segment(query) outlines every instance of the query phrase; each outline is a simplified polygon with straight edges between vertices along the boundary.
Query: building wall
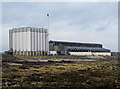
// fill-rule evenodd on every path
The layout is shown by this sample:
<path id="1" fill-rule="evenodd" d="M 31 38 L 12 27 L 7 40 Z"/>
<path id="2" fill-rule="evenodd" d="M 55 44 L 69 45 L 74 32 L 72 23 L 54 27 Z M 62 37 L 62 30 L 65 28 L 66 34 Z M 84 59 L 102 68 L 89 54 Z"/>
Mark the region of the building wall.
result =
<path id="1" fill-rule="evenodd" d="M 76 43 L 72 42 L 68 42 L 56 41 L 50 41 L 49 43 L 49 47 L 50 51 L 56 51 L 57 53 L 57 55 L 70 55 L 68 54 L 73 55 L 106 55 L 111 56 L 111 53 L 109 49 L 106 49 L 102 47 L 102 44 L 98 44 L 86 43 L 78 43 L 74 42 Z"/>
<path id="2" fill-rule="evenodd" d="M 48 49 L 48 44 L 49 46 L 47 38 L 48 38 L 48 36 L 47 29 L 40 28 L 36 28 L 27 27 L 23 28 L 14 28 L 9 30 L 9 49 L 11 49 L 12 47 L 14 54 L 19 55 L 46 55 L 48 52 L 49 54 Z"/>
<path id="3" fill-rule="evenodd" d="M 69 52 L 70 55 L 92 55 L 92 53 L 90 52 Z"/>
<path id="4" fill-rule="evenodd" d="M 98 55 L 107 56 L 111 56 L 111 52 L 95 52 L 92 54 L 96 55 L 100 56 Z"/>
<path id="5" fill-rule="evenodd" d="M 103 56 L 111 56 L 111 52 L 69 52 L 70 55 L 93 55 L 100 56 L 98 55 Z"/>
<path id="6" fill-rule="evenodd" d="M 57 55 L 57 51 L 49 51 L 49 54 L 52 55 Z"/>

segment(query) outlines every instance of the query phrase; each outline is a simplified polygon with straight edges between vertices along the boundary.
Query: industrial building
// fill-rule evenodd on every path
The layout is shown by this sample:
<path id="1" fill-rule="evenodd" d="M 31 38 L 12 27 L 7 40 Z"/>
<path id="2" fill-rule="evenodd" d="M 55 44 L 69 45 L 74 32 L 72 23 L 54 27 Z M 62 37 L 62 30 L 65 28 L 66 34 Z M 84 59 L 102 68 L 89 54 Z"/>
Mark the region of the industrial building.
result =
<path id="1" fill-rule="evenodd" d="M 19 28 L 14 28 L 9 30 L 9 50 L 13 50 L 13 54 L 18 55 L 25 55 L 29 56 L 40 55 L 48 55 L 49 53 L 49 45 L 48 34 L 48 30 L 43 28 L 39 28 L 27 27 L 23 27 Z"/>
<path id="2" fill-rule="evenodd" d="M 101 44 L 86 43 L 82 43 L 70 42 L 56 41 L 49 41 L 49 45 L 50 55 L 100 55 L 107 56 L 111 56 L 111 53 L 109 49 L 107 49 L 103 48 Z"/>
<path id="3" fill-rule="evenodd" d="M 22 27 L 20 28 L 14 28 L 9 30 L 9 49 L 8 53 L 10 54 L 19 55 L 34 56 L 41 55 L 96 55 L 111 56 L 111 53 L 109 49 L 106 49 L 102 47 L 102 44 L 88 43 L 81 43 L 71 42 L 55 41 L 49 41 L 48 34 L 48 29 L 40 28 L 26 27 Z"/>

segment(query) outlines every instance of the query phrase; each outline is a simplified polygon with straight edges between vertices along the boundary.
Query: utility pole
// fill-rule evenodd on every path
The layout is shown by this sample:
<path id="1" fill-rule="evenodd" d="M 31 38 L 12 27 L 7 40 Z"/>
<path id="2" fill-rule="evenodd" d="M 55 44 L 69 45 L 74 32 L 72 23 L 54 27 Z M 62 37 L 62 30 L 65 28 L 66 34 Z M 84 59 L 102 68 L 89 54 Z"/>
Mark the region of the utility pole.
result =
<path id="1" fill-rule="evenodd" d="M 47 37 L 48 45 L 47 43 L 48 54 L 49 56 L 49 14 L 47 14 L 47 26 L 48 24 L 47 31 Z"/>

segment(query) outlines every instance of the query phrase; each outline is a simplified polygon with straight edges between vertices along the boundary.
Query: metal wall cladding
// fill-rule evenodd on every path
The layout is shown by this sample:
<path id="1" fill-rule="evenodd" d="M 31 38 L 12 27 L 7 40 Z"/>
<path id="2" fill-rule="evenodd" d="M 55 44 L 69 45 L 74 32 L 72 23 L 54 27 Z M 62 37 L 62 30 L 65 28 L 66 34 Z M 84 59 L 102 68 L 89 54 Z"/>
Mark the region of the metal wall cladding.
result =
<path id="1" fill-rule="evenodd" d="M 50 40 L 47 39 L 48 37 L 47 29 L 41 28 L 40 28 L 24 27 L 22 28 L 16 28 L 10 29 L 9 34 L 9 49 L 11 49 L 12 48 L 14 52 L 14 54 L 21 55 L 45 55 L 45 53 L 50 53 L 48 52 L 49 48 L 48 49 L 49 45 L 48 43 L 49 43 L 48 41 Z"/>
<path id="2" fill-rule="evenodd" d="M 73 53 L 74 51 L 75 55 L 81 54 L 77 52 L 83 52 L 81 53 L 85 55 L 87 52 L 89 55 L 89 52 L 99 52 L 94 54 L 95 55 L 99 55 L 97 54 L 101 55 L 105 54 L 103 55 L 110 55 L 110 50 L 108 49 L 103 48 L 101 44 L 97 44 L 87 43 L 83 43 L 69 42 L 55 41 L 49 41 L 50 46 L 49 44 L 50 48 L 49 46 L 50 51 L 58 51 L 56 52 L 62 54 L 66 55 L 69 53 L 67 52 L 72 52 Z"/>

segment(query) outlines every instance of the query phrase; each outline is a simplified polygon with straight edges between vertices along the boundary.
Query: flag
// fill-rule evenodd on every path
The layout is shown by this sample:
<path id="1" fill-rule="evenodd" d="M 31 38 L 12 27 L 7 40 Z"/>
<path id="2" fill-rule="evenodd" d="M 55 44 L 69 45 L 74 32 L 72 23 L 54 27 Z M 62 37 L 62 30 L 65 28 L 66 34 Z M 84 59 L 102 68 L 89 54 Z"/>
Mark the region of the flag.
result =
<path id="1" fill-rule="evenodd" d="M 49 16 L 49 14 L 46 15 Z"/>

